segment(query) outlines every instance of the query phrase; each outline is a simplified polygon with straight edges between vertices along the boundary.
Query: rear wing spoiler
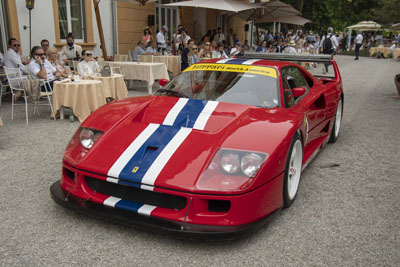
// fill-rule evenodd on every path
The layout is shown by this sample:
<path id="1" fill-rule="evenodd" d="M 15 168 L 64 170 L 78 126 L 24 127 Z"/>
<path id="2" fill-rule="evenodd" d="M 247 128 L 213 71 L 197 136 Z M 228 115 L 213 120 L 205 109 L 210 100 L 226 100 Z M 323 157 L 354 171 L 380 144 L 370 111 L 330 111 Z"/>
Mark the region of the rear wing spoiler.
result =
<path id="1" fill-rule="evenodd" d="M 308 62 L 328 63 L 333 59 L 333 55 L 319 54 L 296 54 L 274 53 L 264 53 L 248 52 L 246 50 L 243 56 L 238 56 L 238 58 L 262 59 L 270 60 L 283 61 L 287 61 Z"/>
<path id="2" fill-rule="evenodd" d="M 251 52 L 245 51 L 244 55 L 238 56 L 238 58 L 255 59 L 260 59 L 278 61 L 287 61 L 294 62 L 298 64 L 301 62 L 308 62 L 325 63 L 332 64 L 334 71 L 334 76 L 327 74 L 322 75 L 314 71 L 310 71 L 311 74 L 316 77 L 334 78 L 337 81 L 341 81 L 341 78 L 338 67 L 336 63 L 333 59 L 335 55 L 319 54 L 297 54 L 275 53 L 261 53 Z"/>

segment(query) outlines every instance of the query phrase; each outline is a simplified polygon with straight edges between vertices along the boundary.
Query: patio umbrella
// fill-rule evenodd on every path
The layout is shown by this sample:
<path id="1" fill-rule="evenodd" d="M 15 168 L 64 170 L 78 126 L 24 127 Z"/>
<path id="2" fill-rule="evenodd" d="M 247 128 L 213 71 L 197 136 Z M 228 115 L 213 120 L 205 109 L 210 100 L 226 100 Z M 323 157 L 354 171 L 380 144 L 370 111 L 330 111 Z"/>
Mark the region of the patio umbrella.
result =
<path id="1" fill-rule="evenodd" d="M 205 8 L 221 10 L 233 12 L 237 12 L 250 9 L 255 9 L 260 7 L 258 5 L 246 3 L 239 0 L 193 0 L 191 1 L 178 2 L 174 3 L 166 4 L 163 6 L 171 6 L 190 7 Z"/>
<path id="2" fill-rule="evenodd" d="M 240 12 L 235 16 L 237 16 L 247 21 L 253 20 L 257 22 L 260 21 L 268 20 L 268 22 L 278 21 L 278 18 L 299 15 L 301 15 L 301 13 L 290 5 L 289 5 L 277 0 L 273 1 L 257 4 L 260 8 L 258 9 L 248 10 Z"/>
<path id="3" fill-rule="evenodd" d="M 293 15 L 295 16 L 290 16 L 272 17 L 265 17 L 255 21 L 257 23 L 276 22 L 291 24 L 298 25 L 303 25 L 310 22 L 310 20 L 303 18 L 304 17 Z"/>
<path id="4" fill-rule="evenodd" d="M 147 4 L 148 3 L 156 2 L 158 0 L 116 0 L 119 2 L 125 2 L 129 3 L 136 4 L 143 6 Z"/>
<path id="5" fill-rule="evenodd" d="M 390 29 L 393 30 L 400 30 L 400 23 L 395 23 L 397 24 L 393 24 Z"/>
<path id="6" fill-rule="evenodd" d="M 363 22 L 359 22 L 358 24 L 347 27 L 347 29 L 351 30 L 364 31 L 377 31 L 382 30 L 381 27 L 381 25 L 375 22 L 371 21 L 361 21 Z"/>

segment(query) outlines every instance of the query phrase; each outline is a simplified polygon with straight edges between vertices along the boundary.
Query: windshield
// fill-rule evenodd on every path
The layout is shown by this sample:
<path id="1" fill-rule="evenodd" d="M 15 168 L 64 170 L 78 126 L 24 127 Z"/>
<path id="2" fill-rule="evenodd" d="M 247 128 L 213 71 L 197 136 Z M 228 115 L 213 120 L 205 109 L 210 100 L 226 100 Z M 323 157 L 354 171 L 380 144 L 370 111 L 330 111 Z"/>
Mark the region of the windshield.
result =
<path id="1" fill-rule="evenodd" d="M 192 65 L 163 88 L 156 92 L 156 95 L 172 95 L 180 97 L 185 97 L 202 100 L 211 100 L 223 102 L 252 105 L 265 108 L 280 107 L 279 92 L 279 86 L 275 69 L 267 67 L 226 64 L 208 64 L 204 63 Z"/>

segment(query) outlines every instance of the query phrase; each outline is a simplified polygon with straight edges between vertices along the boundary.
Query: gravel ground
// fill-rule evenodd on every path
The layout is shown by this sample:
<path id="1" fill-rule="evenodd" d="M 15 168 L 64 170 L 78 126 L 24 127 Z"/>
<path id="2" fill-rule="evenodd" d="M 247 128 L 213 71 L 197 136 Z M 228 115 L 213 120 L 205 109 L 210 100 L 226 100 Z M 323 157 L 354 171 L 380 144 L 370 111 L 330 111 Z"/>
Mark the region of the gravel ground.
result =
<path id="1" fill-rule="evenodd" d="M 130 266 L 388 266 L 400 266 L 400 218 L 399 201 L 400 183 L 398 135 L 400 131 L 400 101 L 392 98 L 395 93 L 393 78 L 399 71 L 400 63 L 389 59 L 362 58 L 355 62 L 352 57 L 338 56 L 337 60 L 341 71 L 345 93 L 345 108 L 341 135 L 336 144 L 327 146 L 308 167 L 303 174 L 298 198 L 290 209 L 283 210 L 273 217 L 267 226 L 243 239 L 221 242 L 204 242 L 181 240 L 95 219 L 62 208 L 52 201 L 49 194 L 49 186 L 60 177 L 62 154 L 70 138 L 79 126 L 79 122 L 55 121 L 48 119 L 49 112 L 46 107 L 41 107 L 41 117 L 30 115 L 30 126 L 25 126 L 23 107 L 17 108 L 14 123 L 10 121 L 10 102 L 3 102 L 0 111 L 5 126 L 0 128 L 0 207 L 1 217 L 0 240 L 0 266 Z M 130 95 L 147 93 L 142 84 L 140 91 L 130 91 Z"/>

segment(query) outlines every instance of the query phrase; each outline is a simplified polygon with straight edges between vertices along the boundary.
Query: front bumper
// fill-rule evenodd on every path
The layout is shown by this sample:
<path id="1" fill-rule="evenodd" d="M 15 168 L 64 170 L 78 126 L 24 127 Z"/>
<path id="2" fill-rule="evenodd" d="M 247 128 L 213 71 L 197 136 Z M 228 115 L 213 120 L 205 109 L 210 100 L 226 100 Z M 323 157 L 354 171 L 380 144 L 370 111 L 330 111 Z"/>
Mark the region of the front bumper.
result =
<path id="1" fill-rule="evenodd" d="M 248 224 L 231 226 L 201 225 L 197 224 L 193 224 L 140 215 L 124 210 L 111 208 L 91 201 L 88 199 L 83 199 L 70 194 L 64 189 L 60 187 L 60 181 L 56 181 L 50 188 L 51 197 L 56 203 L 64 207 L 79 211 L 80 212 L 111 221 L 128 225 L 133 225 L 150 230 L 168 234 L 169 233 L 181 238 L 200 239 L 217 239 L 221 240 L 228 239 L 234 239 L 260 228 L 266 224 L 272 216 L 272 214 L 276 214 L 279 209 L 273 213 L 257 221 Z"/>

